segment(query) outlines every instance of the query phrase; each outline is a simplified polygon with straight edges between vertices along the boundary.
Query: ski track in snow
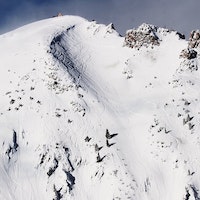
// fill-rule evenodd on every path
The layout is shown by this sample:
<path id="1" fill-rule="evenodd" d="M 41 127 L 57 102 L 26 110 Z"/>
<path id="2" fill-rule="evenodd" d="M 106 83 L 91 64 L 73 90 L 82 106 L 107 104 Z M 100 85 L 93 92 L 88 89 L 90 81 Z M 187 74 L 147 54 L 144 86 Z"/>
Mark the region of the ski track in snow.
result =
<path id="1" fill-rule="evenodd" d="M 87 71 L 87 63 L 83 60 L 80 58 L 89 52 L 86 51 L 88 50 L 83 47 L 81 47 L 81 41 L 82 39 L 77 32 L 73 33 L 73 32 L 76 27 L 75 25 L 74 25 L 69 28 L 63 33 L 54 38 L 50 45 L 51 51 L 54 57 L 62 64 L 64 68 L 70 75 L 72 79 L 77 86 L 80 86 L 95 97 L 97 97 L 99 101 L 103 101 L 103 106 L 107 100 L 105 95 L 104 92 L 101 87 L 96 81 L 92 79 L 92 74 L 88 74 Z M 79 50 L 75 55 L 69 50 L 75 48 L 72 46 L 76 46 Z"/>

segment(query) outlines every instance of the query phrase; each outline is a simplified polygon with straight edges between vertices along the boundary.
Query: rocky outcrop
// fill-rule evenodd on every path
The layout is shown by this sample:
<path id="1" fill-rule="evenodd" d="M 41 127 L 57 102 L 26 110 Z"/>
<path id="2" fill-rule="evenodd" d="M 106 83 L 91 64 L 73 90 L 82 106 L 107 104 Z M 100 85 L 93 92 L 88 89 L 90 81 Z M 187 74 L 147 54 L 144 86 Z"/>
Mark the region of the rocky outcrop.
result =
<path id="1" fill-rule="evenodd" d="M 189 59 L 193 59 L 197 57 L 197 52 L 195 50 L 187 48 L 187 49 L 182 50 L 180 56 L 181 58 L 185 58 L 191 60 Z"/>
<path id="2" fill-rule="evenodd" d="M 200 30 L 196 30 L 196 31 L 193 30 L 190 35 L 188 46 L 190 48 L 196 48 L 200 47 Z"/>
<path id="3" fill-rule="evenodd" d="M 139 49 L 143 46 L 145 46 L 145 47 L 158 45 L 160 44 L 159 39 L 160 38 L 156 35 L 157 29 L 158 28 L 152 25 L 146 24 L 142 24 L 142 25 L 137 28 L 139 29 L 136 29 L 128 30 L 125 37 L 125 46 L 127 46 L 131 48 L 135 48 Z"/>
<path id="4" fill-rule="evenodd" d="M 192 72 L 193 71 L 197 71 L 198 69 L 197 61 L 198 53 L 197 54 L 198 50 L 197 50 L 200 46 L 200 31 L 198 30 L 194 31 L 192 31 L 190 35 L 187 48 L 182 50 L 180 54 L 180 58 L 184 59 L 183 60 L 181 63 L 180 68 L 177 70 L 180 72 L 184 72 L 182 71 L 188 70 Z"/>
<path id="5" fill-rule="evenodd" d="M 175 32 L 176 36 L 177 34 L 180 39 L 185 39 L 185 36 L 182 34 L 178 32 L 169 30 L 164 28 L 160 28 L 156 26 L 144 23 L 136 29 L 134 29 L 128 30 L 125 36 L 125 40 L 124 45 L 129 47 L 132 48 L 140 49 L 141 47 L 145 47 L 147 48 L 149 47 L 153 48 L 154 46 L 158 46 L 162 40 L 163 37 L 172 32 Z"/>

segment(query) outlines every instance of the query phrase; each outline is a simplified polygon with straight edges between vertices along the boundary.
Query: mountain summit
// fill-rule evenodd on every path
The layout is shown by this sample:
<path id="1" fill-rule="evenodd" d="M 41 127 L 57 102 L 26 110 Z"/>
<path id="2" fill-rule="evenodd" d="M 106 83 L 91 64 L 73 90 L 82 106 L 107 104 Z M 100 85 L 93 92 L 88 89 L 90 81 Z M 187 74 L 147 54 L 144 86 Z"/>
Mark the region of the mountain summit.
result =
<path id="1" fill-rule="evenodd" d="M 183 35 L 177 32 L 147 24 L 143 24 L 136 29 L 128 30 L 125 37 L 119 36 L 112 23 L 107 26 L 88 21 L 80 17 L 70 16 L 62 16 L 33 23 L 8 33 L 0 36 L 0 132 L 0 199 L 7 200 L 67 200 L 184 200 L 194 200 L 200 199 L 200 124 L 200 93 L 199 51 L 200 37 L 198 30 L 192 32 L 189 41 L 185 40 Z"/>

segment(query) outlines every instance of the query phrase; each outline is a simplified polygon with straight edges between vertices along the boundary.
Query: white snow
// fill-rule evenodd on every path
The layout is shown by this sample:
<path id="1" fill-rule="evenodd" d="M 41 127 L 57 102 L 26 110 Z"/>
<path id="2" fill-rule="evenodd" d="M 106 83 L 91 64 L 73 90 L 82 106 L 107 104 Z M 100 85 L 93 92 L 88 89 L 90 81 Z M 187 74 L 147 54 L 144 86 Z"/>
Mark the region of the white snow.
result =
<path id="1" fill-rule="evenodd" d="M 200 173 L 199 102 L 200 96 L 199 92 L 200 80 L 199 71 L 190 71 L 185 69 L 181 74 L 179 70 L 185 61 L 179 57 L 181 50 L 187 48 L 187 41 L 179 39 L 175 32 L 170 32 L 163 36 L 159 46 L 152 48 L 143 48 L 139 50 L 124 46 L 124 37 L 119 36 L 117 32 L 112 29 L 112 25 L 105 26 L 74 16 L 63 16 L 36 22 L 0 36 L 0 128 L 0 199 L 11 200 L 35 199 L 40 200 L 48 199 L 103 200 L 124 199 L 141 200 L 185 200 L 200 199 L 199 191 L 200 187 Z M 111 134 L 118 133 L 112 138 L 108 140 L 109 148 L 106 144 L 106 128 Z M 98 152 L 95 151 L 95 143 L 101 148 L 99 152 L 101 162 L 97 162 Z M 183 125 L 183 121 L 189 115 L 192 119 Z M 198 56 L 195 62 L 199 62 Z"/>

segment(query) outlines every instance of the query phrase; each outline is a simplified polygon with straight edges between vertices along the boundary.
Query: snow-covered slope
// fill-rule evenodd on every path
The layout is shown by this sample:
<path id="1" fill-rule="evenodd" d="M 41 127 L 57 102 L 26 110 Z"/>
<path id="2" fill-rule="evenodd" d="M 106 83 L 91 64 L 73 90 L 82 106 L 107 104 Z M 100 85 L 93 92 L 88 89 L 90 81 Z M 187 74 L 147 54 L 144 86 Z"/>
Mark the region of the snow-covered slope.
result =
<path id="1" fill-rule="evenodd" d="M 200 107 L 200 75 L 198 69 L 199 63 L 198 31 L 193 33 L 191 41 L 195 43 L 192 47 L 179 33 L 145 24 L 136 29 L 128 31 L 125 38 L 120 36 L 114 29 L 113 25 L 100 25 L 75 16 L 64 16 L 41 21 L 28 25 L 6 34 L 0 36 L 0 140 L 0 199 L 7 200 L 42 200 L 46 199 L 101 200 L 184 200 L 200 199 L 200 137 L 199 133 Z"/>

